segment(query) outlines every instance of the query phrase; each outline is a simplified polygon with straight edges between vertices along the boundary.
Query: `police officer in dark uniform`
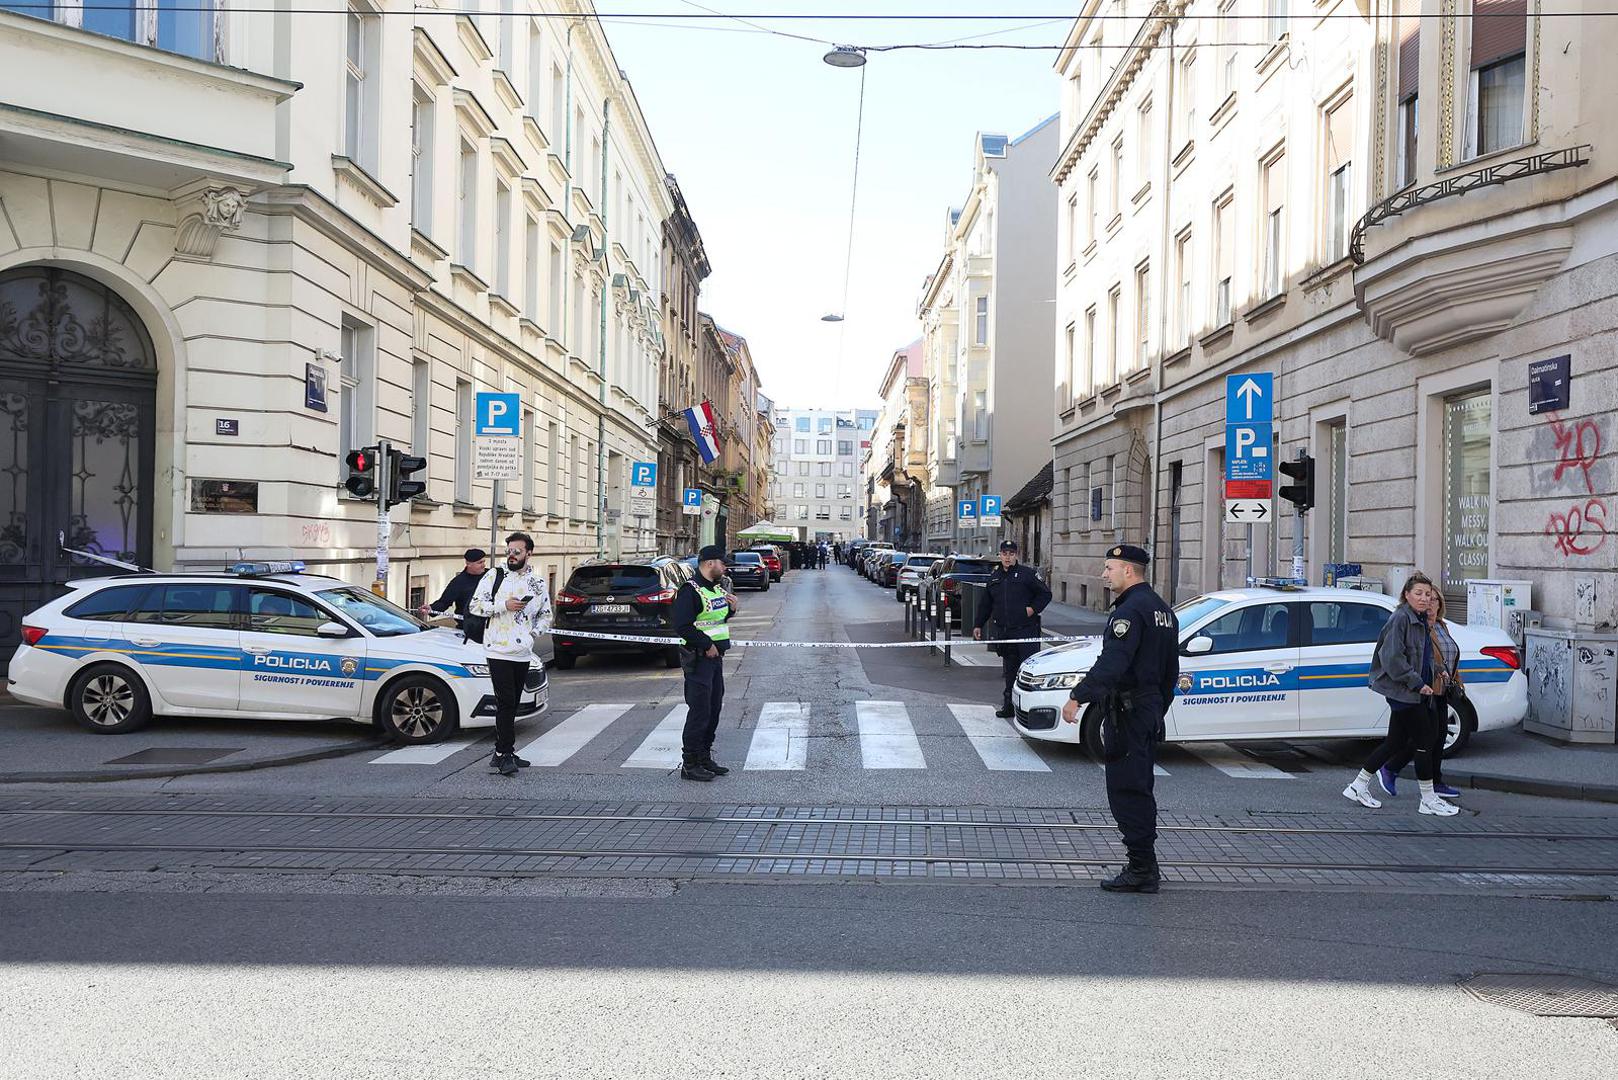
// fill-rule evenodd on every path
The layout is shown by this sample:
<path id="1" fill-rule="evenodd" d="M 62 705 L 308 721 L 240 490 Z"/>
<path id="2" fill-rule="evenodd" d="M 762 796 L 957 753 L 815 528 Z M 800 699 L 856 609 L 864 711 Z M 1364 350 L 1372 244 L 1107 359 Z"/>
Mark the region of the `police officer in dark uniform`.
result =
<path id="1" fill-rule="evenodd" d="M 1103 709 L 1102 730 L 1106 783 L 1110 808 L 1119 827 L 1128 856 L 1127 867 L 1100 887 L 1108 891 L 1157 893 L 1161 877 L 1155 856 L 1156 822 L 1153 763 L 1155 745 L 1162 739 L 1164 719 L 1178 681 L 1178 623 L 1173 611 L 1144 580 L 1149 554 L 1138 546 L 1118 545 L 1108 550 L 1102 578 L 1116 596 L 1098 661 L 1072 691 L 1062 713 L 1066 723 L 1077 722 L 1080 703 Z"/>
<path id="2" fill-rule="evenodd" d="M 1000 544 L 1000 567 L 991 572 L 986 585 L 988 603 L 978 605 L 973 632 L 974 640 L 981 640 L 985 626 L 992 615 L 997 627 L 996 636 L 1004 639 L 1037 638 L 1041 635 L 1039 615 L 1052 600 L 1052 592 L 1032 568 L 1020 565 L 1018 544 L 1011 539 Z M 1007 719 L 1013 715 L 1012 688 L 1022 662 L 1039 651 L 1039 643 L 999 645 L 1003 671 L 1003 700 L 997 716 Z"/>

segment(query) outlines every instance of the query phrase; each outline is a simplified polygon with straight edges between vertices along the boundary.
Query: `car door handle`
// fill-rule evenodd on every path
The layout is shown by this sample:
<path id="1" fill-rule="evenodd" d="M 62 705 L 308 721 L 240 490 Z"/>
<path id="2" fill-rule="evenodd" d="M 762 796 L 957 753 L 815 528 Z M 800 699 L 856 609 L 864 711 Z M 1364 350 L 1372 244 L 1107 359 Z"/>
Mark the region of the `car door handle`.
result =
<path id="1" fill-rule="evenodd" d="M 160 640 L 156 638 L 138 637 L 133 636 L 129 639 L 135 644 L 144 647 L 151 647 L 159 644 Z"/>
<path id="2" fill-rule="evenodd" d="M 270 653 L 272 651 L 269 647 L 265 646 L 245 645 L 244 651 L 257 655 L 262 655 Z"/>
<path id="3" fill-rule="evenodd" d="M 1293 670 L 1294 665 L 1287 663 L 1273 663 L 1265 665 L 1266 673 L 1281 674 Z"/>

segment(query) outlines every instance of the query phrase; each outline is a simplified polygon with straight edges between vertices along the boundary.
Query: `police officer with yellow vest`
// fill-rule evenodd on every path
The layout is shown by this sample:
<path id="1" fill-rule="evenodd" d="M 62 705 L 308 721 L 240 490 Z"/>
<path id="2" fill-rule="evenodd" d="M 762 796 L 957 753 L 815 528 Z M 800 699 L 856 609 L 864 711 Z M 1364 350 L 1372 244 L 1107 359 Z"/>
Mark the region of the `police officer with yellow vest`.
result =
<path id="1" fill-rule="evenodd" d="M 689 709 L 683 733 L 682 779 L 708 782 L 730 771 L 713 760 L 712 751 L 724 695 L 722 656 L 730 647 L 728 621 L 737 609 L 736 597 L 724 587 L 724 548 L 708 544 L 698 553 L 698 575 L 680 587 L 673 604 L 673 624 L 684 643 L 680 650 L 684 679 L 684 699 Z"/>
<path id="2" fill-rule="evenodd" d="M 1108 550 L 1101 578 L 1117 597 L 1103 636 L 1102 654 L 1073 691 L 1061 714 L 1066 723 L 1076 723 L 1081 703 L 1102 710 L 1103 755 L 1108 801 L 1128 854 L 1128 866 L 1100 886 L 1107 891 L 1157 893 L 1161 876 L 1155 856 L 1156 822 L 1153 757 L 1178 680 L 1178 623 L 1173 611 L 1144 579 L 1149 557 L 1144 549 L 1126 543 Z"/>

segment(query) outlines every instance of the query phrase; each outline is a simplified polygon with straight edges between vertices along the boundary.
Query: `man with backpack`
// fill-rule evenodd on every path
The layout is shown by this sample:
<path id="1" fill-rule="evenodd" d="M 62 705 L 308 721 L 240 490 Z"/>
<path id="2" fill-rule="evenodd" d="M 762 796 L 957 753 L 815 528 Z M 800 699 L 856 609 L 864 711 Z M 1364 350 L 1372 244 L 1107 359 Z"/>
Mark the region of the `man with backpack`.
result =
<path id="1" fill-rule="evenodd" d="M 515 714 L 530 667 L 534 661 L 534 635 L 550 631 L 553 610 L 546 581 L 529 565 L 534 542 L 525 532 L 512 533 L 506 540 L 505 565 L 485 574 L 469 604 L 464 629 L 467 640 L 483 644 L 496 700 L 496 741 L 490 769 L 509 777 L 530 764 L 515 754 Z"/>

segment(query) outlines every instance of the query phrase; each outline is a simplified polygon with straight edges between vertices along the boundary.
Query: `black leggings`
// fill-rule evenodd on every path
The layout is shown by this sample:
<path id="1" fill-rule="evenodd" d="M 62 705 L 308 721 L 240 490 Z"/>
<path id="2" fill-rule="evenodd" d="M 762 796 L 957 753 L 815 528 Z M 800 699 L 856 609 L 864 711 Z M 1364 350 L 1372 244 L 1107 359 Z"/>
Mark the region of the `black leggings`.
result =
<path id="1" fill-rule="evenodd" d="M 1443 699 L 1435 698 L 1415 704 L 1390 702 L 1391 710 L 1388 735 L 1367 759 L 1363 767 L 1365 772 L 1374 774 L 1391 760 L 1413 760 L 1418 781 L 1434 781 L 1438 749 L 1441 744 L 1439 734 L 1440 714 L 1433 704 Z"/>

